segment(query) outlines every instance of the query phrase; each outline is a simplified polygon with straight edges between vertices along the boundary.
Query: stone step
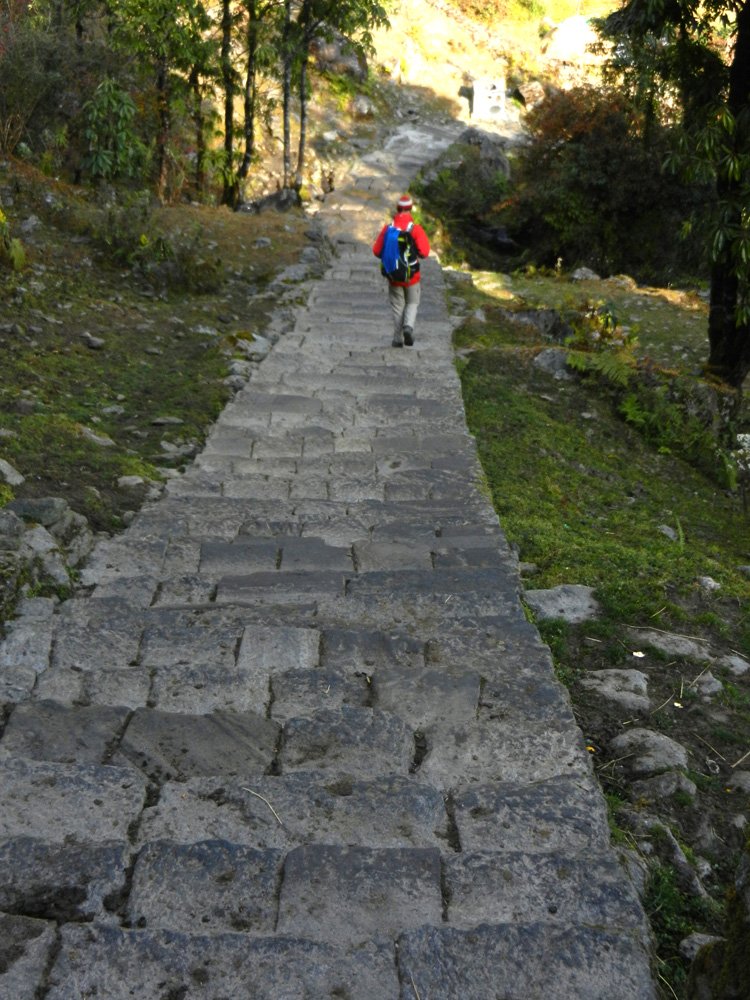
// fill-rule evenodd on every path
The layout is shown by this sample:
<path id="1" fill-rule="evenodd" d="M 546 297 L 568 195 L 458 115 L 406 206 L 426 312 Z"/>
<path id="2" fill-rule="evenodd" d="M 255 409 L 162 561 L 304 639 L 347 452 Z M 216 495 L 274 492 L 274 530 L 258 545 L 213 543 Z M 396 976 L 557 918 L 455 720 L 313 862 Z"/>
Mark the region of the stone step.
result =
<path id="1" fill-rule="evenodd" d="M 283 774 L 290 774 L 300 771 L 314 771 L 326 774 L 348 774 L 364 780 L 386 775 L 408 775 L 415 756 L 415 743 L 413 730 L 399 716 L 376 709 L 362 708 L 345 705 L 338 709 L 323 708 L 312 717 L 306 716 L 286 721 L 283 728 L 283 744 L 277 760 Z"/>
<path id="2" fill-rule="evenodd" d="M 138 854 L 133 873 L 132 886 L 127 905 L 127 918 L 130 926 L 137 928 L 159 928 L 191 934 L 202 934 L 229 931 L 258 935 L 273 934 L 276 928 L 279 895 L 286 852 L 278 849 L 260 850 L 219 840 L 204 840 L 194 844 L 179 844 L 168 841 L 158 841 L 146 844 Z"/>
<path id="3" fill-rule="evenodd" d="M 27 835 L 30 829 L 41 839 L 58 844 L 68 841 L 89 844 L 129 842 L 129 829 L 139 818 L 145 802 L 147 781 L 139 771 L 129 767 L 81 765 L 38 761 L 8 756 L 0 749 L 0 798 L 4 804 L 0 816 L 0 842 Z"/>
<path id="4" fill-rule="evenodd" d="M 61 949 L 49 973 L 48 1000 L 69 1000 L 73 997 L 105 997 L 109 1000 L 161 1000 L 189 996 L 191 1000 L 215 1000 L 220 997 L 251 997 L 255 1000 L 283 1000 L 294 995 L 318 999 L 351 996 L 352 983 L 369 1000 L 396 1000 L 399 988 L 393 946 L 369 944 L 364 947 L 346 950 L 333 944 L 323 944 L 286 936 L 254 938 L 241 933 L 189 934 L 174 931 L 124 930 L 115 927 L 66 925 L 61 932 Z"/>
<path id="5" fill-rule="evenodd" d="M 46 971 L 57 945 L 57 931 L 55 923 L 0 913 L 0 959 L 0 996 L 9 1000 L 35 1000 L 40 995 Z"/>
<path id="6" fill-rule="evenodd" d="M 12 837 L 0 845 L 0 913 L 64 922 L 113 921 L 126 889 L 131 861 L 131 846 L 123 842 L 101 843 L 50 842 L 29 834 Z M 2 993 L 3 981 L 0 970 L 0 995 L 10 996 Z"/>
<path id="7" fill-rule="evenodd" d="M 207 839 L 218 839 L 259 849 L 278 848 L 288 849 L 305 844 L 356 845 L 375 848 L 427 848 L 449 849 L 453 830 L 441 792 L 406 775 L 361 780 L 350 776 L 299 772 L 275 777 L 254 777 L 246 779 L 194 778 L 184 782 L 169 782 L 162 786 L 158 802 L 145 810 L 138 834 L 139 844 L 162 839 L 188 844 Z"/>
<path id="8" fill-rule="evenodd" d="M 450 928 L 424 928 L 404 934 L 397 943 L 400 980 L 432 1000 L 454 1000 L 458 997 L 470 997 L 474 1000 L 494 1000 L 498 997 L 522 997 L 526 1000 L 599 1000 L 605 996 L 611 1000 L 655 1000 L 656 992 L 650 977 L 648 953 L 639 933 L 583 927 L 556 927 L 546 923 L 483 925 L 467 931 Z M 405 1000 L 409 993 L 405 988 L 400 997 Z"/>

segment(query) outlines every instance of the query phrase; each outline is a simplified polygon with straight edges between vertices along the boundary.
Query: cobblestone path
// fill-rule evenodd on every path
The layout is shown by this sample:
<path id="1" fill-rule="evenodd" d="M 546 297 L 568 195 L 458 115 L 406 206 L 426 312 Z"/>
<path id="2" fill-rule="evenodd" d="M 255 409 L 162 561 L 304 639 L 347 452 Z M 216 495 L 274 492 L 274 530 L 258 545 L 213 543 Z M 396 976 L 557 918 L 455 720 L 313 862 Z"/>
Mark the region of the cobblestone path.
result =
<path id="1" fill-rule="evenodd" d="M 50 602 L 32 601 L 0 651 L 7 721 L 0 743 L 0 999 L 5 1000 L 563 1000 L 637 1000 L 654 998 L 644 919 L 637 897 L 609 847 L 606 812 L 564 689 L 554 680 L 549 654 L 520 608 L 516 562 L 484 492 L 474 441 L 466 430 L 439 265 L 428 260 L 415 348 L 392 350 L 386 297 L 369 246 L 385 208 L 446 133 L 424 130 L 363 161 L 348 191 L 325 210 L 338 255 L 288 332 L 221 416 L 196 464 L 118 538 L 99 545 L 84 576 L 94 591 L 53 610 Z"/>

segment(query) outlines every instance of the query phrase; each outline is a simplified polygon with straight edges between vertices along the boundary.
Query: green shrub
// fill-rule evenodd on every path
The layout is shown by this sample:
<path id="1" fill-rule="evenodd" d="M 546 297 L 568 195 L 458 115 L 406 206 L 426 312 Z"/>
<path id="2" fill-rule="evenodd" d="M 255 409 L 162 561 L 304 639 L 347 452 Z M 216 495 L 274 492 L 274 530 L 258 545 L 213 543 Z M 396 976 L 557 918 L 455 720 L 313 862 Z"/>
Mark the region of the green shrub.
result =
<path id="1" fill-rule="evenodd" d="M 700 268 L 700 251 L 682 240 L 682 221 L 700 194 L 663 174 L 661 167 L 668 148 L 669 134 L 658 125 L 648 123 L 624 94 L 583 87 L 551 95 L 528 115 L 526 122 L 530 140 L 519 156 L 514 171 L 514 186 L 502 213 L 510 232 L 527 250 L 528 258 L 538 264 L 554 265 L 560 257 L 568 268 L 582 263 L 604 274 L 627 272 L 643 279 L 669 281 L 678 273 Z"/>
<path id="2" fill-rule="evenodd" d="M 10 230 L 4 213 L 0 209 L 0 263 L 10 267 L 13 270 L 21 270 L 25 263 L 25 252 L 22 243 L 17 239 L 11 237 Z"/>
<path id="3" fill-rule="evenodd" d="M 91 99 L 82 107 L 86 117 L 85 137 L 89 148 L 82 164 L 94 178 L 109 180 L 117 178 L 131 179 L 140 173 L 146 160 L 146 148 L 135 133 L 134 125 L 137 109 L 134 100 L 114 79 L 108 78 L 100 83 Z"/>

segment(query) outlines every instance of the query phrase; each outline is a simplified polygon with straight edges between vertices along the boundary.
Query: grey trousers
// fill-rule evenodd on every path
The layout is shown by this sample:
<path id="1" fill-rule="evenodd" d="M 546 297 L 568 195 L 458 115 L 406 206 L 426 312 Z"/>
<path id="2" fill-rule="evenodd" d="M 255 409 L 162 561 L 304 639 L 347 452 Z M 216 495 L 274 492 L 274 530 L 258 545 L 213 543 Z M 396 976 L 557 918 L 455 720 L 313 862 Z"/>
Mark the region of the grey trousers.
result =
<path id="1" fill-rule="evenodd" d="M 401 338 L 403 327 L 409 327 L 413 330 L 415 325 L 418 308 L 421 296 L 421 284 L 417 282 L 414 286 L 404 287 L 389 285 L 389 300 L 393 316 L 394 328 L 394 337 Z"/>

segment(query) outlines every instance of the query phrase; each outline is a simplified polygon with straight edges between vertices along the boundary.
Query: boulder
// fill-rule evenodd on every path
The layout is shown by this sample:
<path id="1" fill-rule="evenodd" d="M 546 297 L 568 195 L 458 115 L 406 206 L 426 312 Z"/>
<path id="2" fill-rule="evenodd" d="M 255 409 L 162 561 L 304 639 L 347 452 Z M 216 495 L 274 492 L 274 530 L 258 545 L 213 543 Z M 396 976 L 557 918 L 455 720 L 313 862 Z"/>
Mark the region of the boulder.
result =
<path id="1" fill-rule="evenodd" d="M 255 211 L 260 214 L 267 211 L 274 210 L 281 212 L 286 212 L 293 208 L 298 207 L 301 203 L 301 199 L 297 191 L 287 188 L 267 195 L 254 204 Z"/>
<path id="2" fill-rule="evenodd" d="M 93 533 L 85 516 L 74 511 L 68 509 L 60 519 L 49 526 L 50 533 L 62 548 L 64 552 L 66 564 L 70 567 L 78 567 L 94 548 L 95 541 Z"/>
<path id="3" fill-rule="evenodd" d="M 558 380 L 568 380 L 572 377 L 567 370 L 567 351 L 556 348 L 549 348 L 536 355 L 532 363 L 535 367 L 551 375 Z"/>
<path id="4" fill-rule="evenodd" d="M 513 97 L 520 101 L 528 111 L 542 103 L 545 98 L 545 92 L 543 86 L 537 81 L 533 81 L 519 86 L 513 91 Z"/>
<path id="5" fill-rule="evenodd" d="M 29 561 L 39 560 L 44 575 L 60 586 L 67 586 L 71 582 L 57 543 L 53 536 L 42 525 L 38 525 L 25 532 L 21 547 L 22 554 L 26 556 Z"/>
<path id="6" fill-rule="evenodd" d="M 5 509 L 11 511 L 26 521 L 37 523 L 47 528 L 62 518 L 69 509 L 67 502 L 63 498 L 51 497 L 35 499 L 16 499 L 7 504 Z"/>
<path id="7" fill-rule="evenodd" d="M 638 648 L 645 646 L 651 646 L 670 656 L 674 656 L 705 661 L 713 658 L 710 646 L 708 644 L 679 635 L 662 632 L 645 628 L 628 627 L 628 630 L 634 642 L 638 642 Z"/>
<path id="8" fill-rule="evenodd" d="M 501 310 L 501 315 L 509 321 L 522 326 L 529 326 L 537 330 L 543 338 L 563 344 L 569 337 L 573 336 L 575 332 L 569 324 L 562 320 L 558 311 L 554 309 L 528 309 L 524 310 Z"/>
<path id="9" fill-rule="evenodd" d="M 684 792 L 694 798 L 697 792 L 697 786 L 685 775 L 680 771 L 671 771 L 649 778 L 633 782 L 629 790 L 631 797 L 635 802 L 639 799 L 660 800 L 671 798 L 677 792 Z"/>
<path id="10" fill-rule="evenodd" d="M 571 272 L 570 279 L 574 281 L 589 280 L 594 280 L 598 281 L 601 280 L 600 276 L 592 270 L 586 267 L 580 267 Z"/>
<path id="11" fill-rule="evenodd" d="M 503 138 L 495 134 L 476 127 L 472 127 L 465 130 L 458 138 L 458 143 L 473 146 L 479 149 L 481 161 L 491 169 L 495 171 L 503 171 L 506 176 L 510 176 L 510 167 L 508 159 L 504 151 Z"/>
<path id="12" fill-rule="evenodd" d="M 648 677 L 640 671 L 633 669 L 605 669 L 587 673 L 581 681 L 582 686 L 593 691 L 606 699 L 617 703 L 626 708 L 636 711 L 647 711 L 650 704 L 647 692 Z"/>
<path id="13" fill-rule="evenodd" d="M 750 855 L 744 854 L 735 881 L 734 894 L 730 896 L 727 907 L 726 938 L 705 944 L 697 953 L 690 970 L 686 993 L 687 1000 L 702 1000 L 713 997 L 740 998 L 748 996 L 748 955 L 750 951 Z"/>
<path id="14" fill-rule="evenodd" d="M 11 552 L 17 550 L 23 537 L 25 528 L 22 519 L 7 508 L 0 510 L 0 551 Z"/>
<path id="15" fill-rule="evenodd" d="M 343 36 L 337 33 L 332 33 L 329 40 L 324 37 L 315 38 L 311 45 L 311 52 L 315 60 L 318 69 L 325 72 L 350 76 L 359 82 L 365 82 L 368 74 L 368 67 L 366 58 L 361 52 L 357 52 L 353 43 Z"/>
<path id="16" fill-rule="evenodd" d="M 594 588 L 580 585 L 562 585 L 551 589 L 528 590 L 524 592 L 523 599 L 541 619 L 562 619 L 571 623 L 578 623 L 599 618 L 601 614 L 600 606 L 594 597 Z"/>
<path id="17" fill-rule="evenodd" d="M 361 119 L 368 119 L 374 117 L 375 107 L 372 101 L 364 95 L 358 95 L 351 103 L 351 110 L 354 117 Z"/>
<path id="18" fill-rule="evenodd" d="M 636 728 L 623 733 L 612 741 L 611 748 L 619 756 L 627 756 L 627 767 L 635 773 L 650 774 L 674 768 L 688 768 L 688 751 L 677 742 L 658 732 L 642 728 Z"/>
<path id="19" fill-rule="evenodd" d="M 0 458 L 0 479 L 11 486 L 22 485 L 25 481 L 24 476 L 20 473 L 8 462 Z"/>

